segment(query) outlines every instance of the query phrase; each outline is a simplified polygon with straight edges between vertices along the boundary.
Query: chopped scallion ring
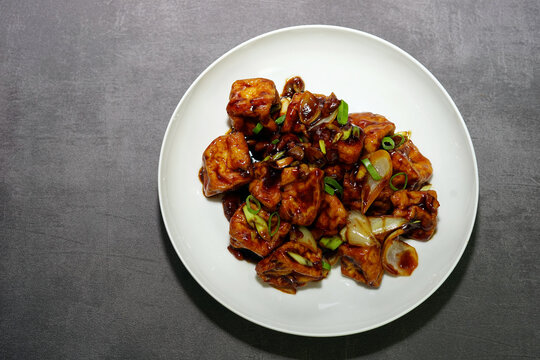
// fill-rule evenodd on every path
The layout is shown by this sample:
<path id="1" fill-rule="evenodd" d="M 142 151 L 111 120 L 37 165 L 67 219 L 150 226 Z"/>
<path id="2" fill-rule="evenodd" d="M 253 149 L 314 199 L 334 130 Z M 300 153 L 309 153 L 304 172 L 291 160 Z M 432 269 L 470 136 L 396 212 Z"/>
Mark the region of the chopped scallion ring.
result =
<path id="1" fill-rule="evenodd" d="M 276 160 L 280 159 L 285 153 L 285 151 L 281 151 L 277 153 L 270 158 L 275 161 Z"/>
<path id="2" fill-rule="evenodd" d="M 405 141 L 405 136 L 401 134 L 397 133 L 393 135 L 393 137 L 397 136 L 400 137 L 400 140 L 398 144 L 394 146 L 396 147 L 394 148 L 397 148 L 402 145 Z"/>
<path id="3" fill-rule="evenodd" d="M 313 263 L 308 259 L 296 253 L 287 251 L 287 254 L 290 256 L 298 263 L 305 266 L 313 266 Z"/>
<path id="4" fill-rule="evenodd" d="M 341 193 L 343 192 L 343 188 L 334 178 L 330 177 L 324 177 L 325 188 L 326 190 L 326 185 L 330 186 L 338 192 Z M 334 193 L 330 194 L 333 195 L 333 194 Z"/>
<path id="5" fill-rule="evenodd" d="M 327 262 L 323 260 L 322 263 L 322 268 L 326 270 L 331 270 L 331 265 Z"/>
<path id="6" fill-rule="evenodd" d="M 263 125 L 261 123 L 257 123 L 257 124 L 253 130 L 253 132 L 255 135 L 259 134 L 262 129 L 263 129 Z"/>
<path id="7" fill-rule="evenodd" d="M 353 136 L 357 138 L 361 137 L 360 136 L 360 127 L 356 126 L 353 126 L 352 128 Z"/>
<path id="8" fill-rule="evenodd" d="M 364 158 L 366 159 L 362 159 L 361 161 L 364 165 L 369 173 L 373 179 L 377 181 L 382 179 L 382 178 L 370 161 L 368 158 Z"/>
<path id="9" fill-rule="evenodd" d="M 334 188 L 333 188 L 329 185 L 328 184 L 324 184 L 324 188 L 325 192 L 326 192 L 330 195 L 334 195 L 335 191 Z"/>
<path id="10" fill-rule="evenodd" d="M 408 178 L 407 174 L 403 172 L 400 172 L 395 174 L 390 178 L 389 183 L 390 188 L 395 191 L 402 190 L 406 188 L 408 180 Z M 398 175 L 402 175 L 405 177 L 405 181 L 402 188 L 400 189 L 399 189 L 393 184 L 393 180 L 396 176 L 400 176 Z"/>
<path id="11" fill-rule="evenodd" d="M 319 142 L 320 149 L 322 153 L 326 155 L 326 148 L 324 140 L 320 139 Z"/>
<path id="12" fill-rule="evenodd" d="M 268 228 L 270 236 L 271 237 L 272 237 L 278 232 L 280 225 L 280 217 L 278 213 L 277 212 L 273 212 L 269 217 L 268 222 Z M 277 218 L 277 222 L 275 227 L 272 231 L 272 220 L 275 215 Z"/>
<path id="13" fill-rule="evenodd" d="M 271 143 L 271 144 L 275 145 L 281 140 L 277 139 L 274 139 Z"/>
<path id="14" fill-rule="evenodd" d="M 337 120 L 338 124 L 343 125 L 347 124 L 348 120 L 348 104 L 343 100 L 342 99 L 338 109 L 338 111 Z"/>
<path id="15" fill-rule="evenodd" d="M 388 150 L 392 150 L 395 148 L 395 144 L 394 140 L 390 137 L 384 137 L 382 140 L 382 145 L 383 149 Z"/>
<path id="16" fill-rule="evenodd" d="M 332 237 L 324 237 L 320 239 L 319 244 L 324 247 L 333 251 L 337 249 L 343 242 L 339 236 L 334 236 Z"/>
<path id="17" fill-rule="evenodd" d="M 286 115 L 283 115 L 279 117 L 275 120 L 275 123 L 278 125 L 284 124 L 282 123 L 285 121 Z"/>
<path id="18" fill-rule="evenodd" d="M 247 208 L 250 213 L 255 215 L 258 214 L 261 209 L 261 205 L 259 201 L 253 196 L 251 195 L 252 194 L 248 195 L 245 202 L 246 202 Z M 256 207 L 256 209 L 252 207 L 252 205 L 253 203 Z"/>
<path id="19" fill-rule="evenodd" d="M 346 140 L 350 137 L 352 129 L 350 128 L 348 129 L 343 131 L 343 133 L 342 140 Z"/>

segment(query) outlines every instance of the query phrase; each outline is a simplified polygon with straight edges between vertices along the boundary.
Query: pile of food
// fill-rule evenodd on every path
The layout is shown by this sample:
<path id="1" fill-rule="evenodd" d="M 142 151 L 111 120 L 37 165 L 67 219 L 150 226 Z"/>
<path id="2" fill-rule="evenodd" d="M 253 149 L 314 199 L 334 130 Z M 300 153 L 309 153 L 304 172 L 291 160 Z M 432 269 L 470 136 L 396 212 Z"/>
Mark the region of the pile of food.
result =
<path id="1" fill-rule="evenodd" d="M 232 84 L 227 110 L 231 123 L 231 130 L 213 141 L 204 152 L 200 176 L 205 197 L 223 194 L 222 201 L 225 214 L 230 223 L 229 231 L 230 239 L 229 251 L 239 259 L 255 262 L 257 275 L 264 281 L 284 292 L 295 293 L 297 288 L 325 278 L 333 266 L 339 262 L 342 274 L 370 287 L 379 288 L 384 271 L 393 276 L 409 276 L 418 265 L 417 251 L 403 239 L 429 240 L 435 232 L 439 205 L 436 192 L 430 189 L 431 163 L 412 142 L 408 132 L 395 132 L 395 125 L 383 116 L 371 113 L 348 113 L 348 104 L 333 93 L 328 96 L 308 92 L 301 77 L 293 77 L 287 81 L 280 96 L 273 81 L 262 78 L 239 80 Z"/>

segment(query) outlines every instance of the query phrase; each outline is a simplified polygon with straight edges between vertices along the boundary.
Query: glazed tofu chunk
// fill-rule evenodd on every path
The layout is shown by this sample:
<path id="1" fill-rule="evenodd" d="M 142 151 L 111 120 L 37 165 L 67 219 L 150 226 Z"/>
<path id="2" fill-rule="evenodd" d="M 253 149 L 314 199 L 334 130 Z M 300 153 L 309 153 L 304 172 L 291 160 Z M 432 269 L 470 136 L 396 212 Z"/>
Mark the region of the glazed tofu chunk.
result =
<path id="1" fill-rule="evenodd" d="M 235 189 L 250 182 L 252 178 L 252 164 L 246 140 L 241 132 L 235 132 L 216 138 L 206 149 L 203 154 L 203 165 L 202 169 L 203 185 L 204 196 L 209 197 L 231 190 Z"/>
<path id="2" fill-rule="evenodd" d="M 244 203 L 235 212 L 230 221 L 229 233 L 231 246 L 236 249 L 246 249 L 254 253 L 260 257 L 264 257 L 281 244 L 291 228 L 290 224 L 284 221 L 280 221 L 278 230 L 271 236 L 267 228 L 261 227 L 249 222 L 243 209 L 246 204 Z M 263 223 L 268 222 L 270 214 L 262 209 L 256 215 L 261 218 Z"/>
<path id="3" fill-rule="evenodd" d="M 281 106 L 280 97 L 273 81 L 262 78 L 254 78 L 235 81 L 232 85 L 227 108 L 227 112 L 231 120 L 232 127 L 238 131 L 244 132 L 248 136 L 253 135 L 253 130 L 259 123 L 266 128 L 273 132 L 277 130 L 277 126 L 271 115 L 278 112 Z"/>
<path id="4" fill-rule="evenodd" d="M 364 149 L 366 153 L 371 153 L 379 149 L 381 146 L 382 139 L 386 136 L 393 133 L 395 129 L 395 124 L 391 122 L 381 115 L 366 112 L 364 113 L 357 113 L 349 114 L 349 121 L 354 125 L 358 126 L 363 130 L 365 135 L 364 142 Z"/>
<path id="5" fill-rule="evenodd" d="M 286 180 L 291 182 L 283 186 L 282 193 L 282 201 L 279 213 L 282 219 L 293 224 L 307 226 L 311 225 L 317 216 L 322 201 L 323 193 L 323 182 L 324 172 L 319 168 L 309 169 L 305 164 L 297 169 L 295 169 L 282 175 L 282 185 L 286 176 L 290 178 Z"/>
<path id="6" fill-rule="evenodd" d="M 257 275 L 264 281 L 268 283 L 272 286 L 284 292 L 292 294 L 296 293 L 297 288 L 305 285 L 309 282 L 323 280 L 324 274 L 322 267 L 322 251 L 318 248 L 316 252 L 303 244 L 293 241 L 289 241 L 281 246 L 268 256 L 257 264 L 256 269 Z"/>
<path id="7" fill-rule="evenodd" d="M 370 287 L 378 288 L 380 285 L 383 273 L 384 273 L 381 260 L 381 247 L 377 244 L 366 246 L 355 246 L 345 243 L 339 247 L 339 252 L 341 256 L 341 271 L 343 275 L 351 278 Z"/>

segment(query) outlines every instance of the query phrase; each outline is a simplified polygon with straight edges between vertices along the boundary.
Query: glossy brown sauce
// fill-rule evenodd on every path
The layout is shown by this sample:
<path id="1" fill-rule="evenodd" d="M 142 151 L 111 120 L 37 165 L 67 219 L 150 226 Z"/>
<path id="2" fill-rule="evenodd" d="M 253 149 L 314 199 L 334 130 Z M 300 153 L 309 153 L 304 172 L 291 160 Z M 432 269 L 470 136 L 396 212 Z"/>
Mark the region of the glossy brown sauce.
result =
<path id="1" fill-rule="evenodd" d="M 406 252 L 401 253 L 399 257 L 399 267 L 402 269 L 410 270 L 414 270 L 417 266 L 417 262 L 415 258 L 413 257 L 409 251 L 404 251 Z"/>

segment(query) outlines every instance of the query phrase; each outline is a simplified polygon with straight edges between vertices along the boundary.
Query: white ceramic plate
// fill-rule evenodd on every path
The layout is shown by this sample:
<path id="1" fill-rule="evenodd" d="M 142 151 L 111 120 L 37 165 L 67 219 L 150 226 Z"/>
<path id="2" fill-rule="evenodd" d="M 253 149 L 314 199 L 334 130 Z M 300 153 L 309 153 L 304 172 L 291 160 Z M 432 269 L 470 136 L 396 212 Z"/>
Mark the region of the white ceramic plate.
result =
<path id="1" fill-rule="evenodd" d="M 478 179 L 475 155 L 469 134 L 457 108 L 440 83 L 417 61 L 401 49 L 373 35 L 345 28 L 326 26 L 300 26 L 267 33 L 241 44 L 218 59 L 201 74 L 184 95 L 171 118 L 162 145 L 159 167 L 159 196 L 163 218 L 172 244 L 189 272 L 208 293 L 230 310 L 251 321 L 266 327 L 292 334 L 315 336 L 334 336 L 362 332 L 385 324 L 403 315 L 420 304 L 440 286 L 457 264 L 467 244 L 475 220 L 478 198 Z M 432 181 L 440 202 L 438 231 L 430 242 L 409 241 L 418 250 L 419 266 L 411 276 L 396 278 L 385 275 L 379 290 L 368 289 L 341 275 L 339 267 L 334 268 L 326 280 L 299 290 L 296 295 L 285 294 L 258 281 L 253 264 L 237 260 L 226 250 L 229 242 L 227 221 L 224 217 L 220 200 L 209 200 L 204 197 L 198 176 L 203 151 L 212 140 L 228 130 L 228 118 L 225 110 L 231 85 L 237 79 L 260 77 L 273 79 L 279 91 L 291 75 L 299 75 L 304 79 L 307 89 L 316 93 L 335 94 L 349 103 L 349 112 L 368 111 L 381 114 L 396 124 L 398 130 L 411 130 L 413 140 L 423 154 L 431 160 L 434 170 Z"/>

